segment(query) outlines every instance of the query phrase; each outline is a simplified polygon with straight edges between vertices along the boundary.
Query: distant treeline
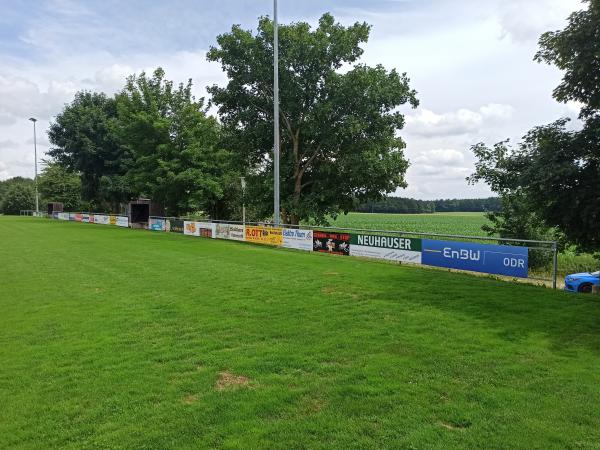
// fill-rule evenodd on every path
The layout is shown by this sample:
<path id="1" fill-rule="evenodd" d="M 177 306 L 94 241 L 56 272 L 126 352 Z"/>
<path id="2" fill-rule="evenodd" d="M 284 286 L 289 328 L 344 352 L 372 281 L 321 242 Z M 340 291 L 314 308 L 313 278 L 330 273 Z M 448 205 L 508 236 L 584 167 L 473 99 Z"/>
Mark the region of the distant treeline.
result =
<path id="1" fill-rule="evenodd" d="M 392 197 L 388 197 L 380 202 L 369 202 L 362 204 L 355 209 L 356 212 L 391 213 L 411 213 L 415 214 L 424 213 L 447 212 L 476 212 L 499 211 L 501 208 L 501 203 L 499 197 L 494 197 L 479 199 L 455 199 L 425 200 L 419 200 L 410 198 Z"/>

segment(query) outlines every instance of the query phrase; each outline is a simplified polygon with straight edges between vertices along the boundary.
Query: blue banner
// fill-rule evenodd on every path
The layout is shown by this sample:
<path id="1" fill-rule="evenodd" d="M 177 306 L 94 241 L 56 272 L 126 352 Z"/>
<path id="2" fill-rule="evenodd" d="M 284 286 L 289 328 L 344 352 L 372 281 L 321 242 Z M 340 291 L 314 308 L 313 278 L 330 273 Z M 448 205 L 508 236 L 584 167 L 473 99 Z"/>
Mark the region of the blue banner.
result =
<path id="1" fill-rule="evenodd" d="M 433 240 L 422 239 L 422 264 L 427 265 L 501 275 L 523 278 L 528 278 L 528 247 L 509 246 Z"/>

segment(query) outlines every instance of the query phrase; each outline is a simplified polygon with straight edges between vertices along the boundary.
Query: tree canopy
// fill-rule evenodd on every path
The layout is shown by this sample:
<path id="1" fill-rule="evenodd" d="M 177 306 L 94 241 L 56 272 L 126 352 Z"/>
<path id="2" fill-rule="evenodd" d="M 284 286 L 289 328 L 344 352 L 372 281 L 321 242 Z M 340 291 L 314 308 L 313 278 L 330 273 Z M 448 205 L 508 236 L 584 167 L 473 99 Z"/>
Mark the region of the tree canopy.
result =
<path id="1" fill-rule="evenodd" d="M 554 97 L 559 101 L 575 100 L 581 103 L 581 129 L 568 128 L 568 119 L 560 119 L 551 124 L 537 127 L 530 131 L 516 148 L 507 142 L 501 142 L 490 148 L 481 143 L 471 147 L 478 160 L 475 173 L 469 178 L 473 182 L 482 180 L 488 183 L 492 190 L 503 197 L 503 202 L 511 207 L 503 210 L 504 217 L 497 217 L 497 229 L 506 230 L 510 227 L 516 228 L 515 223 L 537 222 L 547 228 L 555 228 L 571 243 L 586 251 L 600 251 L 600 142 L 600 1 L 587 1 L 589 8 L 571 14 L 568 25 L 564 30 L 546 33 L 540 39 L 540 50 L 536 56 L 536 60 L 555 64 L 565 71 L 564 78 L 554 92 Z"/>
<path id="2" fill-rule="evenodd" d="M 357 63 L 364 50 L 359 46 L 367 42 L 370 28 L 366 23 L 359 23 L 346 27 L 336 23 L 331 15 L 324 14 L 315 30 L 303 22 L 280 26 L 280 57 L 279 61 L 281 126 L 281 209 L 284 222 L 296 223 L 305 217 L 323 221 L 326 215 L 351 210 L 355 200 L 381 199 L 384 194 L 406 185 L 404 177 L 408 164 L 403 154 L 404 142 L 396 133 L 403 128 L 404 118 L 397 108 L 405 104 L 417 107 L 416 92 L 410 88 L 408 77 L 393 70 L 388 72 L 382 66 L 370 67 Z M 209 49 L 208 60 L 220 62 L 229 79 L 225 87 L 213 86 L 209 88 L 223 124 L 226 142 L 244 165 L 252 185 L 250 191 L 265 216 L 272 212 L 273 89 L 273 23 L 267 18 L 260 18 L 256 35 L 237 26 L 217 38 L 218 45 Z"/>

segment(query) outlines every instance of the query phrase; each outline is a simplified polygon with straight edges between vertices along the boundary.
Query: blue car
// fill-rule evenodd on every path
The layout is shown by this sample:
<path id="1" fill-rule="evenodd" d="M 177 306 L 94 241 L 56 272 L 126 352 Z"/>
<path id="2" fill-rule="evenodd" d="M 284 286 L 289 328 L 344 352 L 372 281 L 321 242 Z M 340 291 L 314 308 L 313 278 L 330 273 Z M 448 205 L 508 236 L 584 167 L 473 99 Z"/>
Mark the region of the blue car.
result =
<path id="1" fill-rule="evenodd" d="M 582 273 L 567 275 L 565 279 L 565 290 L 570 292 L 587 293 L 592 293 L 592 286 L 599 286 L 600 284 L 599 272 L 595 272 L 593 273 Z"/>

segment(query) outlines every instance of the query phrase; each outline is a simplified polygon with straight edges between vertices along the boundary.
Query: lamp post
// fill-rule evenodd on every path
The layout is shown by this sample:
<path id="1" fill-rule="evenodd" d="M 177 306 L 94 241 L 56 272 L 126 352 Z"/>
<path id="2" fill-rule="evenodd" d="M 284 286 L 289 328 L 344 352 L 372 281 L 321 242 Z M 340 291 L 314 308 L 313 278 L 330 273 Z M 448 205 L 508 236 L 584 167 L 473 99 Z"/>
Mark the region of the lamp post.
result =
<path id="1" fill-rule="evenodd" d="M 246 221 L 246 217 L 245 198 L 246 182 L 245 177 L 240 177 L 241 184 L 242 190 L 243 204 L 243 208 L 242 212 L 243 216 L 243 225 L 245 226 Z"/>
<path id="2" fill-rule="evenodd" d="M 34 142 L 34 155 L 35 159 L 34 163 L 35 169 L 35 177 L 34 181 L 35 185 L 35 198 L 36 216 L 39 216 L 39 204 L 38 187 L 38 183 L 37 160 L 37 154 L 36 131 L 36 125 L 37 119 L 32 117 L 28 119 L 33 122 Z"/>
<path id="3" fill-rule="evenodd" d="M 279 60 L 278 37 L 278 4 L 277 0 L 274 0 L 274 19 L 273 23 L 274 27 L 274 88 L 273 86 L 274 92 L 274 221 L 277 226 L 280 222 L 280 190 L 279 181 L 280 159 L 280 147 L 279 124 L 279 87 L 278 64 Z"/>

